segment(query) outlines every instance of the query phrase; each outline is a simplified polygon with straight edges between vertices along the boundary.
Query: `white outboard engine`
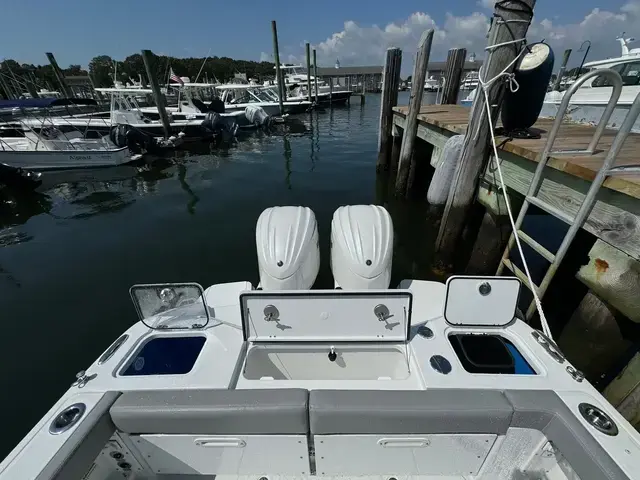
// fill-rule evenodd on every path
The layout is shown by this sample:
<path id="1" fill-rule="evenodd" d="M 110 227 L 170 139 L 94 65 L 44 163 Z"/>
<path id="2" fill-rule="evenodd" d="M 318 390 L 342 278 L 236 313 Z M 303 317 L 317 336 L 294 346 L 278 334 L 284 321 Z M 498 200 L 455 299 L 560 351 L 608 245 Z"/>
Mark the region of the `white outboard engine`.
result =
<path id="1" fill-rule="evenodd" d="M 392 266 L 393 244 L 393 227 L 392 220 L 387 210 L 382 207 L 373 205 L 342 206 L 334 212 L 331 231 L 331 266 L 336 287 L 347 289 L 385 289 L 389 287 Z"/>
<path id="2" fill-rule="evenodd" d="M 283 206 L 285 207 L 272 207 L 264 210 L 257 221 L 256 232 L 256 244 L 258 257 L 260 280 L 260 287 L 266 290 L 302 290 L 311 288 L 318 274 L 320 259 L 318 232 L 316 219 L 312 210 L 306 207 Z"/>

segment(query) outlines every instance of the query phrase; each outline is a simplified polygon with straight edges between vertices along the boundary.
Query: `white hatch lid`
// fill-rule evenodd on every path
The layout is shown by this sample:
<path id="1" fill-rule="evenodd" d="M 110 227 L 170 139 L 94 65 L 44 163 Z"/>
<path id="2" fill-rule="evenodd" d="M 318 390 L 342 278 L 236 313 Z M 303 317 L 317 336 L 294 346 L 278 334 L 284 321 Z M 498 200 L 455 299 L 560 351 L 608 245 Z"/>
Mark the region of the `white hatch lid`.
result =
<path id="1" fill-rule="evenodd" d="M 446 295 L 444 316 L 447 322 L 454 325 L 475 326 L 504 326 L 511 322 L 515 317 L 518 302 L 521 283 L 516 277 L 485 277 L 451 276 L 446 283 Z"/>
<path id="2" fill-rule="evenodd" d="M 244 338 L 253 342 L 276 341 L 407 341 L 410 322 L 412 295 L 410 291 L 402 290 L 378 290 L 356 291 L 334 290 L 314 290 L 312 291 L 255 291 L 242 293 L 240 297 Z"/>
<path id="3" fill-rule="evenodd" d="M 197 329 L 204 328 L 209 322 L 209 312 L 205 303 L 203 287 L 196 283 L 167 283 L 163 284 L 140 284 L 130 287 L 130 294 L 140 320 L 151 329 Z"/>

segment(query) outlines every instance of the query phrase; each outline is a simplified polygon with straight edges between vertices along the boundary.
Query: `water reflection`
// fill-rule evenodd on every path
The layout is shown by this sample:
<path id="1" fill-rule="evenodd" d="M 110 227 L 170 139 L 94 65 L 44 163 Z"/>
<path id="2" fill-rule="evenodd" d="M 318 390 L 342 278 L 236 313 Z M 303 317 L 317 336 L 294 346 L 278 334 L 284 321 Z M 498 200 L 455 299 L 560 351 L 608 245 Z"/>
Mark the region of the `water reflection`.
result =
<path id="1" fill-rule="evenodd" d="M 196 214 L 195 213 L 195 206 L 200 200 L 198 196 L 194 192 L 188 184 L 186 180 L 186 175 L 187 169 L 185 165 L 181 163 L 177 165 L 178 177 L 181 187 L 188 195 L 187 208 L 187 212 L 192 215 Z"/>
<path id="2" fill-rule="evenodd" d="M 285 160 L 285 184 L 288 190 L 292 190 L 291 180 L 291 176 L 292 172 L 291 167 L 291 163 L 292 151 L 290 142 L 288 137 L 284 135 L 283 139 L 284 153 L 283 155 Z"/>

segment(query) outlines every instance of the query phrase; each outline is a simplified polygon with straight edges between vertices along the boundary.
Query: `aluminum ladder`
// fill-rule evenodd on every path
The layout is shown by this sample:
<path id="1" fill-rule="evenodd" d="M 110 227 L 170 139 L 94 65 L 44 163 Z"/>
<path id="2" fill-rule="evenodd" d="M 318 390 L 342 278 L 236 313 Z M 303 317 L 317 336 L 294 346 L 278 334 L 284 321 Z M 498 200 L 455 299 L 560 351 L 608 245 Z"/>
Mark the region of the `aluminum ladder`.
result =
<path id="1" fill-rule="evenodd" d="M 501 275 L 506 266 L 531 290 L 527 275 L 509 259 L 509 254 L 515 243 L 515 235 L 550 263 L 540 285 L 533 284 L 541 300 L 578 231 L 584 224 L 595 204 L 598 192 L 607 176 L 635 171 L 637 167 L 613 167 L 617 157 L 640 112 L 640 93 L 635 99 L 626 117 L 614 139 L 601 167 L 591 185 L 575 217 L 564 212 L 537 197 L 543 178 L 543 173 L 550 156 L 573 156 L 594 154 L 598 143 L 615 108 L 621 92 L 623 83 L 619 73 L 609 69 L 593 70 L 578 79 L 564 95 L 545 145 L 539 156 L 539 162 L 515 224 L 517 230 L 511 234 L 496 274 Z M 551 151 L 571 98 L 580 86 L 594 76 L 605 76 L 613 82 L 613 90 L 608 103 L 589 145 L 586 150 L 560 151 Z M 521 227 L 529 205 L 534 205 L 568 224 L 570 228 L 565 235 L 560 246 L 555 254 L 544 247 L 524 232 Z M 535 300 L 530 303 L 525 318 L 530 321 L 536 310 Z"/>

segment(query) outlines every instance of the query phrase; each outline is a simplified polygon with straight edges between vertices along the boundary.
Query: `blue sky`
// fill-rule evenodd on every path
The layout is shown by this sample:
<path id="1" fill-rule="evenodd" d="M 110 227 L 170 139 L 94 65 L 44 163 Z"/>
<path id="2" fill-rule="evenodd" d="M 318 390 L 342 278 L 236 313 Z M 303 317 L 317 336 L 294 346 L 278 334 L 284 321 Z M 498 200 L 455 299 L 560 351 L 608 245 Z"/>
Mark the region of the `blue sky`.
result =
<path id="1" fill-rule="evenodd" d="M 423 30 L 433 24 L 443 33 L 436 40 L 432 57 L 442 60 L 447 49 L 456 46 L 477 47 L 481 56 L 489 9 L 482 7 L 492 0 L 405 0 L 394 2 L 383 0 L 327 0 L 306 2 L 298 0 L 244 0 L 240 1 L 190 0 L 112 0 L 98 3 L 92 0 L 66 0 L 59 2 L 28 0 L 17 2 L 5 0 L 3 11 L 3 27 L 0 31 L 0 58 L 13 58 L 21 62 L 41 64 L 46 62 L 44 51 L 53 51 L 62 67 L 72 63 L 86 66 L 93 56 L 104 53 L 119 59 L 147 47 L 158 53 L 176 56 L 205 56 L 210 48 L 213 55 L 253 60 L 270 57 L 272 50 L 270 20 L 277 19 L 284 60 L 301 58 L 303 41 L 319 46 L 320 63 L 334 63 L 336 55 L 345 64 L 366 64 L 382 62 L 381 52 L 391 43 L 404 48 L 411 48 Z M 620 28 L 639 28 L 627 34 L 640 36 L 640 0 L 539 0 L 536 9 L 537 33 L 550 36 L 557 35 L 555 48 L 577 47 L 583 39 L 594 37 L 603 52 L 615 54 L 619 51 L 614 39 Z M 592 19 L 597 25 L 579 26 L 598 4 L 602 7 Z M 427 15 L 413 16 L 417 11 Z M 545 18 L 549 23 L 539 25 Z M 396 29 L 386 27 L 395 23 Z M 335 34 L 334 40 L 325 42 Z"/>

